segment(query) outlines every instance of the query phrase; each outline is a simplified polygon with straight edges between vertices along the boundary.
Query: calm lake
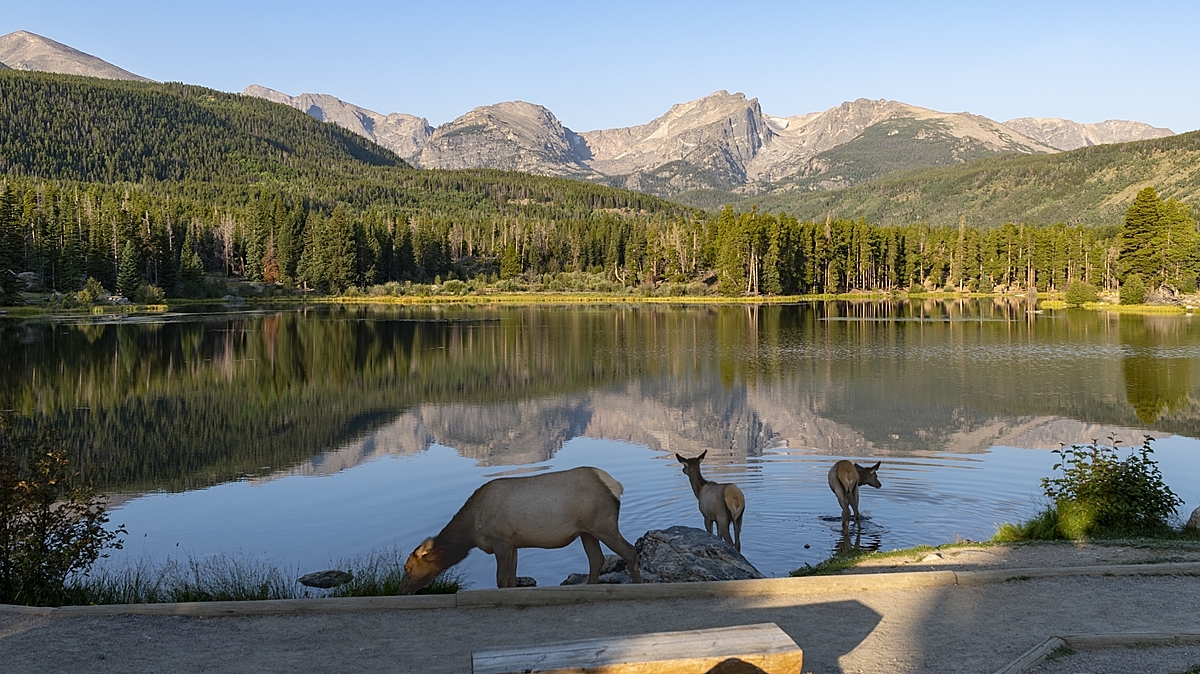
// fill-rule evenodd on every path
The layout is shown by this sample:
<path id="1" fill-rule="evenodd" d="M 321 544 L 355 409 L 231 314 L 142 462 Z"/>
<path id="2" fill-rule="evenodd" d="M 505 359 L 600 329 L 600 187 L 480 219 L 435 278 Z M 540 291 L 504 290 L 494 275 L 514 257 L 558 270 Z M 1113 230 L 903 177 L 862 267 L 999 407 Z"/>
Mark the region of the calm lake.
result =
<path id="1" fill-rule="evenodd" d="M 363 307 L 265 310 L 199 310 L 156 317 L 52 322 L 0 319 L 0 407 L 55 424 L 82 453 L 93 482 L 114 496 L 113 523 L 127 526 L 126 544 L 107 563 L 240 554 L 303 573 L 335 566 L 338 560 L 397 547 L 406 553 L 444 525 L 475 488 L 490 478 L 585 465 L 602 467 L 625 485 L 620 528 L 631 543 L 649 529 L 704 524 L 675 452 L 691 456 L 707 450 L 706 476 L 740 485 L 747 498 L 742 553 L 765 574 L 777 576 L 827 557 L 840 541 L 839 507 L 825 480 L 829 467 L 839 457 L 881 461 L 881 490 L 863 489 L 863 546 L 887 548 L 991 537 L 1000 522 L 1025 519 L 1041 505 L 1040 477 L 1052 475 L 1053 448 L 1117 435 L 1127 447 L 1149 432 L 1167 483 L 1185 500 L 1185 515 L 1200 503 L 1200 320 L 1191 316 L 1128 316 L 1077 310 L 1029 314 L 1017 299 L 826 302 L 773 306 L 684 305 Z M 587 568 L 581 543 L 559 551 L 522 550 L 518 570 L 546 586 Z M 494 558 L 475 550 L 460 567 L 476 588 L 494 586 Z"/>

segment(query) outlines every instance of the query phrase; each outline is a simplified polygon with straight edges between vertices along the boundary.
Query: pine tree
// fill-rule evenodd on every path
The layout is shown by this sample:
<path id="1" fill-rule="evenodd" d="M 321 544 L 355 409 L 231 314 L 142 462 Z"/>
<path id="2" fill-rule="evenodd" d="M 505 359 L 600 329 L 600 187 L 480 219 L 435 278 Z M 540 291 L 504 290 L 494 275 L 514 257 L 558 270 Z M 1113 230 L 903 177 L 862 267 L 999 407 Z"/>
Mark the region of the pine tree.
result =
<path id="1" fill-rule="evenodd" d="M 5 183 L 0 191 L 0 305 L 12 305 L 21 303 L 20 291 L 24 285 L 16 275 L 24 268 L 23 240 L 17 219 L 16 206 L 16 197 L 10 184 Z"/>
<path id="2" fill-rule="evenodd" d="M 499 271 L 501 279 L 510 279 L 520 275 L 523 272 L 519 255 L 516 248 L 515 244 L 510 242 L 506 248 L 500 262 L 500 266 Z"/>
<path id="3" fill-rule="evenodd" d="M 1147 187 L 1138 192 L 1133 203 L 1127 211 L 1120 237 L 1121 243 L 1120 257 L 1118 263 L 1123 277 L 1133 274 L 1139 274 L 1145 279 L 1155 279 L 1162 267 L 1162 246 L 1165 242 L 1160 226 L 1162 202 L 1154 187 Z"/>
<path id="4" fill-rule="evenodd" d="M 127 241 L 121 254 L 117 282 L 117 289 L 124 297 L 132 299 L 137 290 L 143 282 L 142 276 L 139 270 L 139 257 L 132 241 Z"/>

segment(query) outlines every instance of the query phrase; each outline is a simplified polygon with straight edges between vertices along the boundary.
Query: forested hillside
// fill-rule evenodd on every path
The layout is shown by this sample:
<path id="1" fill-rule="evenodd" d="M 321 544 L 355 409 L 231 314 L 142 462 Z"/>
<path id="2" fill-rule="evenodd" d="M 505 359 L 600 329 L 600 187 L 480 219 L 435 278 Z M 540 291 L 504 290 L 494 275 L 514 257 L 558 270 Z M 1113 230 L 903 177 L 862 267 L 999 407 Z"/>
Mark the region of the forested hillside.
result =
<path id="1" fill-rule="evenodd" d="M 933 225 L 953 225 L 964 216 L 971 227 L 995 227 L 1007 222 L 1046 224 L 1058 222 L 1095 226 L 1118 224 L 1138 189 L 1153 185 L 1165 195 L 1193 203 L 1200 197 L 1200 131 L 1158 139 L 1088 147 L 1053 155 L 1007 155 L 978 159 L 965 164 L 891 174 L 868 183 L 831 191 L 811 191 L 801 182 L 779 185 L 777 190 L 749 197 L 714 194 L 694 194 L 683 201 L 704 205 L 732 203 L 737 207 L 782 210 L 803 218 L 861 218 L 884 225 L 924 222 Z M 830 160 L 854 159 L 838 155 Z M 846 170 L 854 170 L 852 161 Z"/>
<path id="2" fill-rule="evenodd" d="M 18 272 L 47 290 L 73 294 L 90 278 L 129 297 L 225 294 L 225 279 L 257 280 L 269 288 L 305 288 L 322 292 L 465 292 L 488 289 L 600 290 L 665 294 L 786 294 L 922 288 L 1063 290 L 1074 279 L 1111 289 L 1128 273 L 1141 273 L 1153 287 L 1195 288 L 1198 259 L 1195 226 L 1185 202 L 1147 195 L 1138 223 L 1163 256 L 1153 262 L 1131 262 L 1125 213 L 1135 198 L 1130 186 L 1152 179 L 1171 197 L 1195 195 L 1198 134 L 1088 149 L 1046 157 L 999 157 L 807 198 L 835 200 L 801 204 L 804 217 L 760 210 L 701 212 L 639 193 L 584 182 L 491 170 L 415 170 L 373 143 L 278 103 L 186 85 L 127 82 L 5 71 L 0 83 L 0 303 L 20 302 Z M 1026 203 L 1024 214 L 994 222 L 977 216 L 979 209 Z M 882 195 L 912 211 L 909 217 L 880 215 L 867 196 Z M 865 200 L 842 217 L 833 206 L 857 194 Z M 1100 220 L 1072 217 L 1071 203 L 1087 214 L 1107 209 Z M 935 209 L 938 217 L 918 218 L 919 208 Z M 411 287 L 451 280 L 458 285 Z"/>

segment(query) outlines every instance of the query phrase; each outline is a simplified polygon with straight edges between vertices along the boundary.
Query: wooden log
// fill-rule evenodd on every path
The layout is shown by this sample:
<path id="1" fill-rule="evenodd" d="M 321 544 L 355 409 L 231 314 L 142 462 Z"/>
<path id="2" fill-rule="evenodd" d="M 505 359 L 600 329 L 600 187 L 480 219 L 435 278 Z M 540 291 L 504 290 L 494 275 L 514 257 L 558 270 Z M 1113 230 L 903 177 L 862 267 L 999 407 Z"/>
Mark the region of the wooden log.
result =
<path id="1" fill-rule="evenodd" d="M 796 674 L 800 674 L 803 662 L 803 653 L 793 640 L 773 622 L 753 625 L 603 638 L 595 638 L 501 649 L 476 650 L 472 657 L 472 674 Z"/>

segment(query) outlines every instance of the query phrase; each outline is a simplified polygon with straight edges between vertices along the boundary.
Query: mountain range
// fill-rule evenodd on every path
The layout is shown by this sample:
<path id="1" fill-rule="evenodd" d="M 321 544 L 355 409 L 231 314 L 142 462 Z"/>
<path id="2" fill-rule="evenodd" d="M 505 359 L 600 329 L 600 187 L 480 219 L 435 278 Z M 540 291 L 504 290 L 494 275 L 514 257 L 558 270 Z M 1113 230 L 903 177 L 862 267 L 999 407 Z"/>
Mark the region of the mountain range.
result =
<path id="1" fill-rule="evenodd" d="M 1091 125 L 1053 118 L 1016 118 L 1003 123 L 970 113 L 944 113 L 895 101 L 859 99 L 823 111 L 782 118 L 764 113 L 757 99 L 723 91 L 673 107 L 646 125 L 578 132 L 564 125 L 548 108 L 515 100 L 480 107 L 435 128 L 425 118 L 405 113 L 382 114 L 325 94 L 289 95 L 254 84 L 241 93 L 294 107 L 319 120 L 331 122 L 388 149 L 415 167 L 440 169 L 491 168 L 590 181 L 666 197 L 695 207 L 711 207 L 726 203 L 747 204 L 747 200 L 778 205 L 819 202 L 829 194 L 915 169 L 957 166 L 999 155 L 1050 155 L 1086 147 L 1173 136 L 1173 131 L 1134 121 L 1110 120 Z M 0 37 L 0 63 L 16 69 L 147 81 L 143 78 L 78 50 L 24 30 Z"/>
<path id="2" fill-rule="evenodd" d="M 144 81 L 148 82 L 152 80 L 127 71 L 96 57 L 50 39 L 22 30 L 0 36 L 0 65 L 11 69 L 40 71 L 110 79 Z"/>
<path id="3" fill-rule="evenodd" d="M 1123 119 L 1085 125 L 1065 119 L 1020 118 L 1004 123 L 968 113 L 944 113 L 895 101 L 860 99 L 820 112 L 791 117 L 765 115 L 757 100 L 723 91 L 673 107 L 652 122 L 632 127 L 576 132 L 567 127 L 546 107 L 520 101 L 478 107 L 446 124 L 432 128 L 424 118 L 398 113 L 383 115 L 327 95 L 305 94 L 294 97 L 254 84 L 242 93 L 292 105 L 319 119 L 331 121 L 388 147 L 412 164 L 424 168 L 495 168 L 590 180 L 687 201 L 691 191 L 717 190 L 750 195 L 782 191 L 820 191 L 853 186 L 899 170 L 966 163 L 975 159 L 1009 153 L 1050 154 L 1093 145 L 1172 136 L 1173 131 Z"/>

